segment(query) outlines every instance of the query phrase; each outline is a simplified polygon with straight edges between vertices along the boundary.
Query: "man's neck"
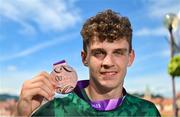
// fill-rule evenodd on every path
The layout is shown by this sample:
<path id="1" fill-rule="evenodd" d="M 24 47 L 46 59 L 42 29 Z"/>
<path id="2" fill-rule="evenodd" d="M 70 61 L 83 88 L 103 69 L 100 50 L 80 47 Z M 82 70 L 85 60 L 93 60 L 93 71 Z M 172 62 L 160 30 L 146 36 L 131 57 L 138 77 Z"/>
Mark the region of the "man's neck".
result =
<path id="1" fill-rule="evenodd" d="M 101 88 L 96 87 L 93 83 L 92 85 L 90 81 L 88 87 L 85 88 L 86 93 L 88 97 L 89 97 L 91 101 L 103 100 L 110 99 L 117 99 L 123 96 L 123 86 L 118 87 L 113 89 L 105 90 L 101 87 Z"/>

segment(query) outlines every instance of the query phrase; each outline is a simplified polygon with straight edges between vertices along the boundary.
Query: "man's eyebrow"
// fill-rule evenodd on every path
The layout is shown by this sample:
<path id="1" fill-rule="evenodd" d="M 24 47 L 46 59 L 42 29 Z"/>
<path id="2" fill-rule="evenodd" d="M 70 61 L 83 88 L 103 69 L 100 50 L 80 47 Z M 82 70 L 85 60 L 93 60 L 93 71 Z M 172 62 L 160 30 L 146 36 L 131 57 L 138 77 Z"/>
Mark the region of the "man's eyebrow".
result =
<path id="1" fill-rule="evenodd" d="M 106 51 L 104 49 L 100 48 L 94 48 L 96 49 L 91 49 L 91 52 L 100 51 Z"/>
<path id="2" fill-rule="evenodd" d="M 127 52 L 129 50 L 126 48 L 117 48 L 119 49 L 115 49 L 114 51 L 118 51 Z"/>

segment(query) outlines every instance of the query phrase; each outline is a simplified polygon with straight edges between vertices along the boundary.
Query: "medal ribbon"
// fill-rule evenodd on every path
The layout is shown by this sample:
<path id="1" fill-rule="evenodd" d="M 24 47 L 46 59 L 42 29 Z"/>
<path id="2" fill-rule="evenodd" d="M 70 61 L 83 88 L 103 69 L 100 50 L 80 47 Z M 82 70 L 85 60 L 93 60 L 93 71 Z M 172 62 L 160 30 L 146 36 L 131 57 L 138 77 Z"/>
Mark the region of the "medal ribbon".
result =
<path id="1" fill-rule="evenodd" d="M 84 81 L 80 81 L 78 82 L 76 87 L 74 91 L 75 91 L 75 92 L 78 96 L 86 101 L 95 109 L 101 111 L 107 111 L 112 110 L 116 108 L 121 105 L 126 95 L 126 92 L 124 88 L 123 90 L 123 94 L 124 96 L 120 98 L 116 99 L 111 99 L 96 101 L 92 101 L 88 99 L 87 100 L 85 96 L 83 96 L 82 90 L 89 85 L 89 81 L 87 80 L 82 80 Z"/>

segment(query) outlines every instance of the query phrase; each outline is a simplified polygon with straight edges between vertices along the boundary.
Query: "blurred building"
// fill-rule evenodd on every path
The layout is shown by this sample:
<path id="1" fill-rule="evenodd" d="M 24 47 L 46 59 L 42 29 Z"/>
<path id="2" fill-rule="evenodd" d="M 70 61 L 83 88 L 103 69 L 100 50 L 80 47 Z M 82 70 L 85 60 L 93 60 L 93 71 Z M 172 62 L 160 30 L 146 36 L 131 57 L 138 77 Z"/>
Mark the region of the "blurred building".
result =
<path id="1" fill-rule="evenodd" d="M 14 111 L 16 108 L 17 101 L 14 99 L 8 99 L 4 101 L 0 101 L 0 117 L 5 116 L 13 116 L 14 112 Z"/>
<path id="2" fill-rule="evenodd" d="M 153 98 L 150 92 L 149 88 L 146 88 L 144 95 L 144 96 L 143 98 L 154 103 L 161 114 L 161 116 L 173 116 L 173 100 L 170 98 L 154 97 Z M 179 116 L 180 114 L 180 91 L 178 94 L 177 92 L 176 98 L 178 113 Z"/>

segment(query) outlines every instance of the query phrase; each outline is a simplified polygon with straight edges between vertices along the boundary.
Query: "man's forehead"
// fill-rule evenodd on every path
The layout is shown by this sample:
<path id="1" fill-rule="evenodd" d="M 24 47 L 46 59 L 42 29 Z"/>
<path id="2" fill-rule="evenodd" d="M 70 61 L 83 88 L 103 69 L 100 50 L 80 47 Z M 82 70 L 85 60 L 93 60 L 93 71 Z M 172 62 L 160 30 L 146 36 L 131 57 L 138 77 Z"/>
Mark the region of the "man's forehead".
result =
<path id="1" fill-rule="evenodd" d="M 127 37 L 120 37 L 116 39 L 101 39 L 97 36 L 93 36 L 90 40 L 90 44 L 99 43 L 107 42 L 108 43 L 114 43 L 115 42 L 116 43 L 124 40 L 128 42 L 128 41 Z"/>
<path id="2" fill-rule="evenodd" d="M 105 45 L 112 46 L 110 45 L 115 46 L 119 47 L 117 46 L 122 47 L 129 47 L 128 41 L 125 39 L 120 39 L 116 40 L 112 41 L 114 42 L 110 42 L 106 40 L 102 41 L 96 40 L 94 40 L 91 42 L 89 44 L 90 47 L 99 46 L 107 46 Z"/>
<path id="3" fill-rule="evenodd" d="M 129 45 L 127 41 L 128 40 L 122 40 L 124 39 L 120 40 L 116 40 L 112 42 L 105 41 L 101 42 L 99 41 L 95 41 L 89 45 L 88 50 L 100 49 L 109 50 L 117 50 L 117 49 L 121 50 L 119 49 L 124 50 L 129 50 Z"/>

